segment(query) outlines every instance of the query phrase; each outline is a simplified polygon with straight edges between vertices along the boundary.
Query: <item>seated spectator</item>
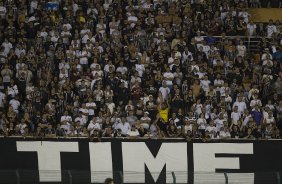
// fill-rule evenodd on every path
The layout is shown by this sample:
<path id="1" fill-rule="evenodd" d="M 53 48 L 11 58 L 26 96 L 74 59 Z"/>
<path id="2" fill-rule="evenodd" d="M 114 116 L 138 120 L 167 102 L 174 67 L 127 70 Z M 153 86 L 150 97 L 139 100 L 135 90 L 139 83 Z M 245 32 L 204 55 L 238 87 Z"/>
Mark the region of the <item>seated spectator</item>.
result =
<path id="1" fill-rule="evenodd" d="M 115 130 L 121 131 L 120 132 L 121 136 L 122 136 L 126 137 L 128 134 L 128 133 L 131 129 L 130 124 L 127 122 L 125 117 L 122 117 L 121 120 L 121 122 L 120 122 L 116 125 Z"/>

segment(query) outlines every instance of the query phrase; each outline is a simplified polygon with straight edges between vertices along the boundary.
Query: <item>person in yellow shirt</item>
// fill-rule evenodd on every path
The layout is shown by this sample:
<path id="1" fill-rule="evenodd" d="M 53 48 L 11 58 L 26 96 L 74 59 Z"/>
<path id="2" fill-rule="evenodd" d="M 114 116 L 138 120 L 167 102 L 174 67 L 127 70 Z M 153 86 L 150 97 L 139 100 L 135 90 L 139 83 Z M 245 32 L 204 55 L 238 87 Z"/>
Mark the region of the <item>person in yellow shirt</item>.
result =
<path id="1" fill-rule="evenodd" d="M 169 104 L 167 103 L 168 104 L 162 103 L 161 103 L 158 109 L 160 118 L 161 118 L 165 121 L 164 122 L 168 123 L 169 117 L 168 119 L 169 113 Z"/>

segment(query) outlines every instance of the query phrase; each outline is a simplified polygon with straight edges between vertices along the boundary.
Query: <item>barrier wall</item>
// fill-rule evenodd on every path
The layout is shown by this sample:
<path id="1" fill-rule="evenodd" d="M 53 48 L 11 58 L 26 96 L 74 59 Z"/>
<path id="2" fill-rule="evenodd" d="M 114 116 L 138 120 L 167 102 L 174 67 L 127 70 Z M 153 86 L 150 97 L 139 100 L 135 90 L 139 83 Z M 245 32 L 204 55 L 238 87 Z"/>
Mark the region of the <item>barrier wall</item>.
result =
<path id="1" fill-rule="evenodd" d="M 33 183 L 58 183 L 65 182 L 71 175 L 72 183 L 102 183 L 106 177 L 113 177 L 117 183 L 173 183 L 173 179 L 171 173 L 174 172 L 176 177 L 177 183 L 225 183 L 225 179 L 223 173 L 228 173 L 228 177 L 229 183 L 242 183 L 246 184 L 251 183 L 257 184 L 262 183 L 277 184 L 277 176 L 282 169 L 282 140 L 216 140 L 212 142 L 201 142 L 201 140 L 196 140 L 192 142 L 188 142 L 182 139 L 142 139 L 138 140 L 120 139 L 107 139 L 90 141 L 87 139 L 46 139 L 42 140 L 15 138 L 2 138 L 0 141 L 0 173 L 6 171 L 17 171 L 16 173 L 22 182 Z M 0 183 L 4 181 L 5 177 L 0 174 Z M 263 182 L 266 177 L 268 182 Z"/>

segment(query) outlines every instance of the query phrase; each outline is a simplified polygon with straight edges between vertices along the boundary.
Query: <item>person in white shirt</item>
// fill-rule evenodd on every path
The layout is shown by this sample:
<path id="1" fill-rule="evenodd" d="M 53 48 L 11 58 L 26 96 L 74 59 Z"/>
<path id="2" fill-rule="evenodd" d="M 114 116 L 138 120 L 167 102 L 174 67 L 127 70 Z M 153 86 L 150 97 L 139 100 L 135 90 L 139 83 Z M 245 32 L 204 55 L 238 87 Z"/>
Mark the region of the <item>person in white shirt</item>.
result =
<path id="1" fill-rule="evenodd" d="M 102 17 L 96 27 L 98 33 L 101 34 L 101 37 L 105 37 L 106 24 L 103 22 L 105 22 L 103 18 Z M 99 46 L 99 43 L 98 44 Z"/>
<path id="2" fill-rule="evenodd" d="M 3 18 L 4 18 L 7 12 L 7 10 L 5 6 L 4 7 L 4 2 L 6 1 L 2 1 L 2 4 L 0 6 L 0 17 Z"/>
<path id="3" fill-rule="evenodd" d="M 92 45 L 91 46 L 93 49 L 93 44 L 91 44 L 90 39 L 89 35 L 92 33 L 90 32 L 86 34 L 81 38 L 81 43 L 83 44 L 87 44 L 88 43 Z"/>
<path id="4" fill-rule="evenodd" d="M 81 108 L 79 108 L 79 112 L 83 114 L 81 115 L 86 118 L 87 119 L 88 119 L 89 113 L 89 112 L 88 108 L 87 108 L 85 103 L 82 103 L 81 106 Z"/>
<path id="5" fill-rule="evenodd" d="M 110 33 L 111 35 L 116 31 L 118 31 L 119 27 L 120 21 L 116 21 L 116 18 L 114 17 L 112 17 L 112 20 L 109 24 L 110 29 Z"/>
<path id="6" fill-rule="evenodd" d="M 273 66 L 273 62 L 271 58 L 270 60 L 270 55 L 266 55 L 266 59 L 263 60 L 262 66 L 272 67 Z"/>
<path id="7" fill-rule="evenodd" d="M 276 25 L 273 24 L 273 20 L 271 19 L 270 18 L 269 23 L 266 28 L 267 28 L 267 37 L 271 37 L 277 33 L 277 29 Z"/>
<path id="8" fill-rule="evenodd" d="M 265 48 L 264 51 L 264 52 L 261 57 L 262 62 L 268 58 L 268 56 L 270 60 L 273 60 L 273 57 L 269 50 L 269 48 Z"/>
<path id="9" fill-rule="evenodd" d="M 231 110 L 232 97 L 231 97 L 229 92 L 223 95 L 226 106 L 227 109 L 230 110 Z"/>
<path id="10" fill-rule="evenodd" d="M 118 113 L 116 112 L 112 115 L 114 116 L 110 119 L 111 125 L 112 123 L 112 128 L 116 130 L 117 128 L 117 126 L 120 122 L 121 124 L 121 118 L 118 117 Z"/>
<path id="11" fill-rule="evenodd" d="M 220 113 L 218 118 L 214 120 L 214 121 L 216 125 L 217 131 L 220 131 L 221 128 L 224 127 L 224 123 L 226 122 L 226 118 L 225 120 L 224 115 L 223 113 Z"/>
<path id="12" fill-rule="evenodd" d="M 243 97 L 241 96 L 239 96 L 238 98 L 238 102 L 237 100 L 233 105 L 233 109 L 236 105 L 238 108 L 238 113 L 239 111 L 242 115 L 244 113 L 245 109 L 247 109 L 246 103 L 243 101 Z"/>
<path id="13" fill-rule="evenodd" d="M 132 125 L 130 130 L 128 131 L 127 136 L 133 138 L 134 137 L 138 137 L 140 135 L 138 130 L 136 129 L 135 125 Z"/>
<path id="14" fill-rule="evenodd" d="M 205 56 L 209 57 L 209 53 L 211 48 L 209 47 L 211 46 L 207 45 L 207 44 L 204 40 L 203 46 L 202 44 L 203 52 L 207 55 Z"/>
<path id="15" fill-rule="evenodd" d="M 244 22 L 246 23 L 250 22 L 249 21 L 250 14 L 245 10 L 247 9 L 244 9 L 238 13 L 238 16 L 243 18 Z"/>
<path id="16" fill-rule="evenodd" d="M 163 100 L 164 101 L 166 101 L 168 99 L 170 92 L 169 86 L 168 88 L 166 82 L 163 82 L 163 83 L 162 87 L 159 88 L 159 92 L 161 92 Z"/>
<path id="17" fill-rule="evenodd" d="M 0 90 L 0 108 L 4 108 L 6 101 L 6 95 L 2 92 Z"/>
<path id="18" fill-rule="evenodd" d="M 23 119 L 22 119 L 20 123 L 21 124 L 15 125 L 18 127 L 21 134 L 24 134 L 25 130 L 25 129 L 27 126 L 27 125 Z"/>
<path id="19" fill-rule="evenodd" d="M 188 49 L 188 47 L 185 47 L 184 52 L 182 54 L 182 64 L 186 62 L 186 60 L 187 62 L 189 58 L 191 62 L 193 59 L 193 55 L 192 54 Z"/>
<path id="20" fill-rule="evenodd" d="M 199 79 L 203 79 L 206 74 L 207 74 L 202 67 L 198 69 L 200 70 L 195 72 L 194 71 L 194 75 L 198 75 Z"/>
<path id="21" fill-rule="evenodd" d="M 66 27 L 67 29 L 67 31 L 71 31 L 72 27 L 72 25 L 66 20 L 68 19 L 64 19 L 64 23 L 62 27 Z"/>
<path id="22" fill-rule="evenodd" d="M 48 34 L 45 27 L 44 26 L 39 34 L 41 38 L 42 36 L 43 40 L 47 40 L 46 39 L 48 35 Z"/>
<path id="23" fill-rule="evenodd" d="M 3 50 L 5 50 L 2 46 L 0 49 L 0 63 L 3 63 L 1 64 L 6 63 L 7 63 L 8 54 L 4 52 L 6 51 Z"/>
<path id="24" fill-rule="evenodd" d="M 252 97 L 254 100 L 255 96 L 254 98 L 255 94 L 258 94 L 259 92 L 258 86 L 257 85 L 253 85 L 248 94 L 248 99 L 250 100 Z"/>
<path id="25" fill-rule="evenodd" d="M 86 47 L 83 47 L 82 51 L 80 51 L 76 53 L 76 57 L 79 58 L 80 64 L 85 66 L 88 65 L 88 58 L 92 56 L 91 55 L 87 50 Z"/>
<path id="26" fill-rule="evenodd" d="M 98 83 L 97 89 L 95 89 L 93 93 L 94 97 L 94 101 L 98 102 L 99 104 L 103 98 L 104 93 L 102 89 L 102 86 L 99 84 Z"/>
<path id="27" fill-rule="evenodd" d="M 96 19 L 97 18 L 96 15 L 98 15 L 98 10 L 95 8 L 93 3 L 90 3 L 88 9 L 87 10 L 87 14 L 88 16 L 92 15 L 92 18 Z"/>
<path id="28" fill-rule="evenodd" d="M 80 31 L 81 38 L 82 37 L 90 32 L 90 29 L 88 29 L 87 24 L 84 24 L 84 28 Z"/>
<path id="29" fill-rule="evenodd" d="M 67 70 L 65 69 L 61 69 L 60 72 L 59 76 L 60 82 L 60 84 L 64 84 L 66 80 L 69 76 Z"/>
<path id="30" fill-rule="evenodd" d="M 70 67 L 69 63 L 66 63 L 65 60 L 61 60 L 63 61 L 59 63 L 59 68 L 60 70 L 64 69 L 69 70 L 70 68 Z"/>
<path id="31" fill-rule="evenodd" d="M 71 130 L 71 126 L 72 126 L 69 122 L 65 121 L 63 122 L 61 122 L 61 124 L 60 128 L 64 130 L 65 135 L 66 135 L 70 134 Z"/>
<path id="32" fill-rule="evenodd" d="M 23 53 L 25 56 L 26 52 L 26 51 L 24 47 L 20 44 L 19 43 L 15 49 L 15 54 L 16 54 L 19 59 Z"/>
<path id="33" fill-rule="evenodd" d="M 7 38 L 5 38 L 5 40 L 2 44 L 1 46 L 4 47 L 4 53 L 8 54 L 11 48 L 12 50 L 13 46 L 10 42 L 9 42 Z"/>
<path id="34" fill-rule="evenodd" d="M 250 121 L 252 118 L 252 116 L 248 110 L 245 110 L 244 114 L 242 115 L 243 123 L 242 125 L 245 126 L 247 126 Z"/>
<path id="35" fill-rule="evenodd" d="M 93 101 L 91 97 L 90 97 L 87 103 L 86 102 L 86 107 L 88 110 L 88 115 L 91 116 L 95 115 L 95 109 L 97 109 L 96 103 Z"/>
<path id="36" fill-rule="evenodd" d="M 60 37 L 60 36 L 59 32 L 55 31 L 53 36 L 51 37 L 51 41 L 55 43 L 57 43 Z"/>
<path id="37" fill-rule="evenodd" d="M 142 60 L 139 60 L 138 64 L 135 64 L 135 69 L 138 73 L 139 77 L 142 77 L 145 70 L 145 68 L 144 63 L 143 65 L 140 61 Z"/>
<path id="38" fill-rule="evenodd" d="M 207 120 L 206 122 L 205 115 L 202 113 L 201 113 L 199 118 L 197 120 L 198 128 L 201 132 L 202 130 L 202 134 L 205 130 L 207 125 Z"/>
<path id="39" fill-rule="evenodd" d="M 187 132 L 188 130 L 192 132 L 193 128 L 193 122 L 188 119 L 190 118 L 186 117 L 185 117 L 184 121 L 184 125 L 183 130 L 184 132 L 182 133 L 187 134 Z"/>
<path id="40" fill-rule="evenodd" d="M 68 113 L 68 111 L 65 111 L 63 115 L 62 117 L 61 115 L 61 122 L 72 122 L 72 118 Z"/>
<path id="41" fill-rule="evenodd" d="M 84 117 L 83 117 L 81 113 L 80 113 L 78 117 L 74 118 L 76 119 L 73 121 L 81 126 L 85 126 L 87 122 L 87 119 Z"/>
<path id="42" fill-rule="evenodd" d="M 143 1 L 142 8 L 148 10 L 153 6 L 153 3 L 152 5 L 150 1 Z"/>
<path id="43" fill-rule="evenodd" d="M 238 44 L 236 48 L 237 50 L 237 57 L 240 56 L 244 58 L 246 55 L 246 46 L 244 44 L 243 40 L 240 40 L 239 45 Z"/>
<path id="44" fill-rule="evenodd" d="M 96 117 L 93 117 L 93 118 L 90 122 L 87 128 L 87 129 L 90 133 L 90 136 L 93 134 L 94 130 L 100 131 L 101 129 L 101 128 L 100 124 L 96 121 Z"/>
<path id="45" fill-rule="evenodd" d="M 123 62 L 121 61 L 118 67 L 117 66 L 116 72 L 119 72 L 123 75 L 127 73 L 128 69 L 129 68 L 125 67 Z"/>
<path id="46" fill-rule="evenodd" d="M 91 69 L 95 69 L 98 64 L 100 66 L 101 69 L 101 67 L 98 63 L 98 59 L 96 58 L 95 58 L 94 57 L 93 62 L 90 66 Z"/>
<path id="47" fill-rule="evenodd" d="M 257 106 L 262 107 L 262 103 L 260 99 L 258 99 L 258 94 L 256 93 L 255 92 L 254 97 L 252 101 L 251 99 L 250 106 L 252 109 L 253 111 L 256 105 Z"/>
<path id="48" fill-rule="evenodd" d="M 14 97 L 16 98 L 10 100 L 9 103 L 10 106 L 12 106 L 14 112 L 18 114 L 19 113 L 20 101 L 18 100 L 18 96 Z"/>
<path id="49" fill-rule="evenodd" d="M 214 121 L 209 121 L 211 122 L 207 125 L 205 130 L 208 135 L 209 135 L 211 139 L 215 138 L 217 133 L 217 127 L 216 129 Z"/>
<path id="50" fill-rule="evenodd" d="M 141 117 L 140 122 L 143 127 L 143 128 L 148 130 L 151 123 L 151 118 L 147 115 L 149 115 L 149 113 L 147 110 L 145 113 L 144 111 L 144 115 L 145 116 Z"/>
<path id="51" fill-rule="evenodd" d="M 192 105 L 192 108 L 196 109 L 194 110 L 196 117 L 200 117 L 199 116 L 202 112 L 203 108 L 203 104 L 202 104 L 200 99 L 199 99 L 196 101 L 197 102 Z"/>
<path id="52" fill-rule="evenodd" d="M 193 59 L 191 66 L 191 71 L 195 72 L 193 73 L 199 72 L 200 68 L 199 70 L 199 67 Z"/>
<path id="53" fill-rule="evenodd" d="M 167 62 L 171 69 L 172 64 L 174 63 L 175 59 L 179 59 L 178 58 L 176 55 L 176 52 L 178 52 L 173 50 L 170 57 L 169 57 Z M 162 57 L 164 56 L 162 55 L 161 55 Z"/>
<path id="54" fill-rule="evenodd" d="M 275 110 L 275 106 L 273 105 L 272 100 L 268 100 L 268 102 L 265 106 L 265 107 L 271 109 L 269 110 L 274 111 Z"/>
<path id="55" fill-rule="evenodd" d="M 66 50 L 66 57 L 68 61 L 73 61 L 75 59 L 75 55 L 76 53 L 73 47 L 71 46 L 70 45 L 68 50 Z M 78 64 L 79 62 L 78 58 L 76 63 Z"/>
<path id="56" fill-rule="evenodd" d="M 253 23 L 253 21 L 250 21 L 247 25 L 247 32 L 248 36 L 255 36 L 256 34 L 256 28 L 257 28 L 256 24 Z"/>
<path id="57" fill-rule="evenodd" d="M 138 76 L 138 72 L 135 72 L 134 75 L 131 76 L 130 85 L 132 86 L 136 83 L 138 82 L 139 83 L 143 82 L 142 81 L 140 77 Z"/>
<path id="58" fill-rule="evenodd" d="M 135 27 L 136 23 L 138 20 L 138 18 L 134 15 L 133 11 L 131 14 L 130 12 L 127 20 L 132 28 Z"/>
<path id="59" fill-rule="evenodd" d="M 131 129 L 131 127 L 129 123 L 127 122 L 125 117 L 122 117 L 121 120 L 121 122 L 120 122 L 116 125 L 115 130 L 121 130 L 121 134 L 124 136 L 128 135 L 128 133 Z"/>
<path id="60" fill-rule="evenodd" d="M 108 58 L 105 58 L 105 61 L 108 63 L 104 66 L 104 70 L 105 74 L 109 73 L 110 69 L 110 67 L 114 68 L 112 69 L 115 70 L 115 66 L 113 65 L 111 60 L 108 60 Z"/>
<path id="61" fill-rule="evenodd" d="M 231 138 L 231 135 L 229 131 L 228 127 L 222 127 L 219 133 L 219 138 L 226 139 L 227 138 Z"/>
<path id="62" fill-rule="evenodd" d="M 214 86 L 216 87 L 216 91 L 220 91 L 220 89 L 223 85 L 224 84 L 224 80 L 221 79 L 221 75 L 219 74 L 217 74 L 217 76 L 215 80 L 214 81 Z"/>
<path id="63" fill-rule="evenodd" d="M 61 32 L 61 36 L 63 40 L 63 43 L 68 44 L 69 44 L 69 39 L 72 35 L 67 29 L 67 27 L 63 27 L 63 31 Z"/>
<path id="64" fill-rule="evenodd" d="M 95 64 L 95 68 L 91 68 L 91 73 L 94 78 L 97 73 L 98 75 L 98 77 L 103 77 L 104 75 L 104 73 L 101 69 L 100 65 L 97 64 L 96 66 Z"/>
<path id="65" fill-rule="evenodd" d="M 200 84 L 203 90 L 206 94 L 209 92 L 209 86 L 211 82 L 210 81 L 209 79 L 208 81 L 208 76 L 204 76 L 204 78 L 205 79 L 201 80 Z"/>
<path id="66" fill-rule="evenodd" d="M 13 71 L 10 69 L 8 64 L 5 64 L 4 67 L 5 68 L 1 70 L 1 74 L 3 81 L 3 83 L 9 84 L 13 76 Z"/>
<path id="67" fill-rule="evenodd" d="M 234 121 L 235 125 L 241 117 L 241 113 L 238 112 L 238 106 L 236 106 L 233 108 L 233 112 L 231 114 L 231 119 L 233 123 Z"/>
<path id="68" fill-rule="evenodd" d="M 73 15 L 75 16 L 77 12 L 79 9 L 79 5 L 77 3 L 73 3 L 72 5 Z"/>
<path id="69" fill-rule="evenodd" d="M 263 119 L 264 124 L 275 124 L 276 123 L 275 119 L 273 115 L 273 112 L 272 111 L 268 111 L 268 113 L 267 117 L 264 117 L 264 121 Z"/>
<path id="70" fill-rule="evenodd" d="M 204 38 L 205 37 L 201 36 L 201 31 L 199 30 L 198 29 L 197 34 L 194 38 L 195 42 L 196 40 L 197 45 L 202 43 L 203 40 L 204 42 Z"/>
<path id="71" fill-rule="evenodd" d="M 165 82 L 166 80 L 167 86 L 168 86 L 172 87 L 173 83 L 172 82 L 174 78 L 174 76 L 172 72 L 171 72 L 169 67 L 168 69 L 167 67 L 166 72 L 165 71 L 163 75 Z"/>

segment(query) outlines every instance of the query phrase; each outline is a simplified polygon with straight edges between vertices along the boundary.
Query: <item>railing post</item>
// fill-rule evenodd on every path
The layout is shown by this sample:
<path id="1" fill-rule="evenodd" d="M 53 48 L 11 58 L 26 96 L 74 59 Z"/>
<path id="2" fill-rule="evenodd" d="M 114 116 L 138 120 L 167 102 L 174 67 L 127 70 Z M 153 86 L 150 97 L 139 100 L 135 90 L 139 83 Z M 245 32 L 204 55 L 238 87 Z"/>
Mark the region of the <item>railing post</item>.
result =
<path id="1" fill-rule="evenodd" d="M 248 55 L 250 52 L 250 44 L 251 38 L 252 37 L 248 36 Z"/>
<path id="2" fill-rule="evenodd" d="M 20 184 L 20 175 L 18 170 L 14 171 L 16 172 L 17 184 Z"/>
<path id="3" fill-rule="evenodd" d="M 174 172 L 170 173 L 172 174 L 173 180 L 173 184 L 176 184 L 176 177 Z"/>
<path id="4" fill-rule="evenodd" d="M 72 175 L 70 171 L 70 170 L 67 171 L 69 178 L 69 184 L 72 184 Z"/>
<path id="5" fill-rule="evenodd" d="M 277 184 L 281 184 L 281 180 L 280 173 L 278 172 L 276 172 L 277 178 Z"/>
<path id="6" fill-rule="evenodd" d="M 120 177 L 121 181 L 120 179 L 121 183 L 122 184 L 123 184 L 124 180 L 122 171 L 119 171 L 118 173 Z"/>
<path id="7" fill-rule="evenodd" d="M 225 179 L 225 184 L 228 184 L 228 177 L 227 173 L 224 173 Z"/>

